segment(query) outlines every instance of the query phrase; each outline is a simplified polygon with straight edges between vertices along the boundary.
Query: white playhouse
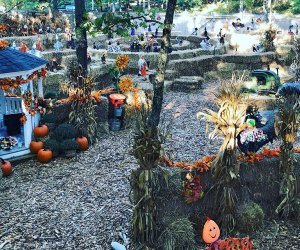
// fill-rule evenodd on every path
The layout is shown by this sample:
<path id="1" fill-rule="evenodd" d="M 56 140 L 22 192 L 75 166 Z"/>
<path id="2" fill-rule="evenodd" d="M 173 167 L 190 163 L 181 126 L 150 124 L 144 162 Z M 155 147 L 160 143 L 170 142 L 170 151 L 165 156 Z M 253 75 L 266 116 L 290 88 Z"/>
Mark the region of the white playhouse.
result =
<path id="1" fill-rule="evenodd" d="M 43 98 L 43 92 L 42 79 L 46 74 L 45 68 L 47 61 L 31 54 L 22 52 L 18 50 L 10 48 L 0 48 L 0 158 L 7 159 L 21 156 L 29 153 L 29 146 L 32 139 L 32 129 L 38 125 L 40 118 L 36 103 L 37 97 Z"/>

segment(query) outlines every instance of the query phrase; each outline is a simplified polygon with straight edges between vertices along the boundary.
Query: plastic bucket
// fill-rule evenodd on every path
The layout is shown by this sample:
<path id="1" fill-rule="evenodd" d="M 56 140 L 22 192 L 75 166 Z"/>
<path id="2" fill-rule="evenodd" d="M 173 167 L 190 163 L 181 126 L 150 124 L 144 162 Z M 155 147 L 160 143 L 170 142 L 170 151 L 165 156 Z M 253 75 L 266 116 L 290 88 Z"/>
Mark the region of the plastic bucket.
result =
<path id="1" fill-rule="evenodd" d="M 121 120 L 117 119 L 113 119 L 111 122 L 111 131 L 119 131 L 121 128 Z"/>
<path id="2" fill-rule="evenodd" d="M 116 108 L 114 110 L 114 116 L 117 117 L 121 117 L 123 112 L 123 109 L 120 107 Z"/>

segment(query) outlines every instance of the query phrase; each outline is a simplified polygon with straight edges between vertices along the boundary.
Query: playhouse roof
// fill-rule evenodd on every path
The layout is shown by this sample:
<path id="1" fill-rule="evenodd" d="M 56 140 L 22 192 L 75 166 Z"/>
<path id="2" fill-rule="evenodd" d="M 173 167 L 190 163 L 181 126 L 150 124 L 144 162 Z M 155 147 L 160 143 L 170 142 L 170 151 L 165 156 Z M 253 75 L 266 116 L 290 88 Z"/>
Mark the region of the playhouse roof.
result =
<path id="1" fill-rule="evenodd" d="M 46 65 L 48 61 L 42 58 L 40 58 L 28 53 L 22 52 L 18 50 L 10 48 L 8 48 L 0 50 L 0 79 L 3 78 L 11 78 L 30 74 L 33 72 L 42 68 Z"/>

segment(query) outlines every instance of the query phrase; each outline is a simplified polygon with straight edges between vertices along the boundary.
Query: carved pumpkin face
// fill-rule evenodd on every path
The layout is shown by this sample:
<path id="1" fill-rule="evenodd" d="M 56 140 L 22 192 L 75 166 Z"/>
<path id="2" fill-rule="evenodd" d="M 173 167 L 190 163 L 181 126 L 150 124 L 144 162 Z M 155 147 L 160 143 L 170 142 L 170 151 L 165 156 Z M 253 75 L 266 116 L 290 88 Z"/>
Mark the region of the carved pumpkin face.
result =
<path id="1" fill-rule="evenodd" d="M 208 218 L 204 225 L 202 236 L 204 242 L 209 244 L 214 242 L 217 241 L 220 236 L 220 230 L 217 224 L 212 220 Z"/>

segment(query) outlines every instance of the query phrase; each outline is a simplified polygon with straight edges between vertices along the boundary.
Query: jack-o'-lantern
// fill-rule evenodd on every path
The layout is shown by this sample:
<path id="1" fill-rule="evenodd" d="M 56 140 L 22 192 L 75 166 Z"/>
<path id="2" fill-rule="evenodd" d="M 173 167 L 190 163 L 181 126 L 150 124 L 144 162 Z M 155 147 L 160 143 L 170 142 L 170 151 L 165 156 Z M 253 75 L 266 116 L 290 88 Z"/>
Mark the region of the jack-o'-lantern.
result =
<path id="1" fill-rule="evenodd" d="M 205 243 L 210 244 L 217 241 L 219 239 L 220 235 L 220 231 L 219 227 L 216 223 L 216 222 L 207 217 L 207 221 L 205 222 L 203 230 L 202 237 Z"/>

